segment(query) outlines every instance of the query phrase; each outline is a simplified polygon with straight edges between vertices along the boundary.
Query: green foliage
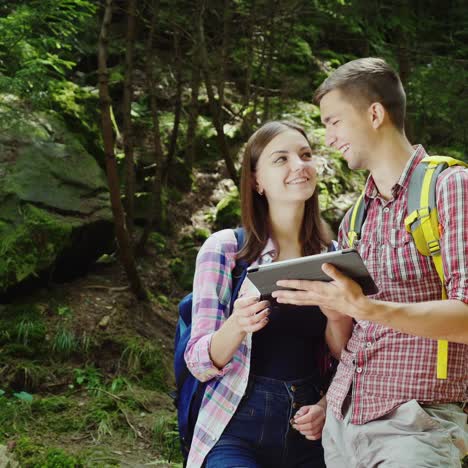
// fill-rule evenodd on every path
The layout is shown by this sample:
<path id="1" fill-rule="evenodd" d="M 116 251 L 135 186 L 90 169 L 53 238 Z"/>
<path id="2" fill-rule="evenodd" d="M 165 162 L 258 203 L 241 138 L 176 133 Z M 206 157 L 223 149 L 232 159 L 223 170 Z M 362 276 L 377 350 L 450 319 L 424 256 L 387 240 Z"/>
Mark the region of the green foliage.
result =
<path id="1" fill-rule="evenodd" d="M 13 392 L 13 397 L 14 397 L 22 401 L 29 402 L 27 403 L 32 403 L 33 399 L 33 396 L 27 392 L 21 391 L 22 392 L 14 393 Z"/>
<path id="2" fill-rule="evenodd" d="M 77 40 L 96 8 L 93 2 L 84 0 L 34 0 L 29 2 L 21 1 L 7 9 L 3 8 L 4 15 L 0 15 L 0 92 L 7 91 L 44 104 L 49 96 L 47 92 L 51 89 L 56 82 L 64 79 L 69 72 L 75 65 L 73 50 Z"/>
<path id="3" fill-rule="evenodd" d="M 170 301 L 167 296 L 164 295 L 164 294 L 160 294 L 156 296 L 156 299 L 159 304 L 164 307 L 168 307 L 170 305 Z"/>
<path id="4" fill-rule="evenodd" d="M 193 238 L 195 242 L 203 243 L 211 234 L 211 233 L 208 229 L 204 228 L 199 228 L 195 229 L 193 234 Z"/>
<path id="5" fill-rule="evenodd" d="M 95 344 L 93 337 L 89 335 L 86 331 L 83 331 L 79 340 L 78 347 L 82 350 L 84 354 L 88 354 L 91 350 L 91 349 Z"/>
<path id="6" fill-rule="evenodd" d="M 61 449 L 50 447 L 34 442 L 28 437 L 23 436 L 18 439 L 14 448 L 14 453 L 19 462 L 21 467 L 54 468 L 78 468 L 83 467 L 84 460 L 82 457 L 71 455 Z"/>
<path id="7" fill-rule="evenodd" d="M 41 383 L 45 381 L 47 376 L 47 369 L 38 364 L 38 361 L 23 361 L 16 358 L 15 367 L 15 381 L 22 386 L 25 390 L 34 391 L 39 387 Z M 37 353 L 33 349 L 29 349 L 28 352 L 22 353 L 28 355 L 32 358 L 38 358 Z M 14 357 L 18 357 L 18 355 L 13 355 Z"/>
<path id="8" fill-rule="evenodd" d="M 120 366 L 132 375 L 132 377 L 138 379 L 141 386 L 151 389 L 165 391 L 167 390 L 167 370 L 163 358 L 163 353 L 159 346 L 149 341 L 142 339 L 132 339 L 127 342 L 127 345 L 123 351 L 120 358 Z"/>
<path id="9" fill-rule="evenodd" d="M 36 399 L 32 404 L 32 411 L 35 416 L 37 416 L 49 413 L 61 413 L 65 411 L 71 407 L 70 401 L 67 397 L 63 396 L 52 396 L 52 397 Z"/>
<path id="10" fill-rule="evenodd" d="M 114 393 L 126 390 L 131 390 L 132 387 L 130 383 L 127 378 L 120 376 L 118 376 L 113 379 L 110 385 L 110 390 L 113 394 Z"/>
<path id="11" fill-rule="evenodd" d="M 3 440 L 14 434 L 22 431 L 30 419 L 31 417 L 31 402 L 24 399 L 16 398 L 7 398 L 4 394 L 0 398 L 0 440 Z"/>
<path id="12" fill-rule="evenodd" d="M 69 329 L 67 325 L 63 325 L 62 323 L 59 323 L 52 342 L 52 351 L 62 357 L 67 357 L 78 348 L 78 343 L 75 335 L 73 331 Z"/>
<path id="13" fill-rule="evenodd" d="M 99 116 L 98 112 L 99 106 L 97 93 L 96 89 L 88 87 L 82 87 L 77 84 L 70 81 L 55 81 L 50 84 L 50 90 L 49 94 L 51 101 L 51 107 L 63 117 L 66 123 L 87 151 L 95 157 L 102 157 L 102 141 L 99 124 Z"/>
<path id="14" fill-rule="evenodd" d="M 90 394 L 95 395 L 99 394 L 100 389 L 103 387 L 102 382 L 103 377 L 101 371 L 93 366 L 88 366 L 82 369 L 77 367 L 74 371 L 74 375 L 75 381 L 79 386 L 83 386 L 87 389 Z"/>
<path id="15" fill-rule="evenodd" d="M 177 428 L 177 420 L 175 416 L 160 416 L 155 422 L 152 433 L 152 439 L 154 447 L 159 451 L 167 463 L 179 463 L 183 461 L 180 449 L 179 435 Z"/>
<path id="16" fill-rule="evenodd" d="M 32 415 L 36 422 L 37 428 L 52 432 L 58 434 L 63 434 L 75 432 L 81 430 L 84 424 L 83 421 L 84 417 L 83 412 L 83 408 L 78 408 L 68 397 L 62 396 L 52 396 L 54 397 L 41 398 L 34 401 L 32 405 Z"/>
<path id="17" fill-rule="evenodd" d="M 165 252 L 167 243 L 166 238 L 161 233 L 153 231 L 149 236 L 149 241 L 151 245 L 155 248 L 158 254 L 162 254 Z"/>
<path id="18" fill-rule="evenodd" d="M 72 309 L 68 306 L 59 306 L 57 309 L 57 314 L 61 317 L 68 318 L 72 317 L 73 313 Z"/>
<path id="19" fill-rule="evenodd" d="M 34 354 L 39 352 L 44 344 L 46 335 L 46 328 L 37 305 L 31 304 L 22 304 L 18 305 L 11 305 L 6 308 L 0 316 L 0 345 L 7 345 L 3 351 L 9 353 L 8 348 L 15 344 L 19 344 L 12 353 L 13 356 L 20 349 L 24 350 L 29 355 L 30 353 Z M 22 353 L 16 355 L 18 356 L 22 354 Z"/>
<path id="20" fill-rule="evenodd" d="M 215 228 L 218 230 L 223 229 L 234 228 L 240 225 L 240 203 L 239 194 L 237 188 L 234 188 L 217 204 L 215 212 Z"/>
<path id="21" fill-rule="evenodd" d="M 120 411 L 118 405 L 115 400 L 104 394 L 93 400 L 84 417 L 84 425 L 89 430 L 94 430 L 96 433 L 97 440 L 101 440 L 106 436 L 112 436 L 114 431 L 118 427 Z"/>
<path id="22" fill-rule="evenodd" d="M 303 127 L 306 132 L 310 137 L 312 145 L 318 144 L 321 141 L 318 141 L 313 133 L 321 125 L 320 120 L 320 111 L 319 107 L 308 102 L 301 101 L 297 101 L 290 106 L 288 106 L 281 116 L 282 119 L 291 121 L 296 123 Z"/>
<path id="23" fill-rule="evenodd" d="M 455 153 L 458 158 L 466 158 L 466 151 L 468 141 L 465 123 L 468 119 L 468 96 L 463 97 L 466 93 L 466 84 L 468 80 L 468 71 L 459 69 L 456 63 L 448 61 L 445 57 L 435 58 L 430 63 L 418 65 L 413 71 L 408 86 L 410 96 L 408 113 L 415 139 L 427 145 L 441 146 L 456 145 L 463 141 L 465 145 L 465 151 L 447 148 L 448 152 Z M 440 154 L 446 154 L 446 150 Z"/>

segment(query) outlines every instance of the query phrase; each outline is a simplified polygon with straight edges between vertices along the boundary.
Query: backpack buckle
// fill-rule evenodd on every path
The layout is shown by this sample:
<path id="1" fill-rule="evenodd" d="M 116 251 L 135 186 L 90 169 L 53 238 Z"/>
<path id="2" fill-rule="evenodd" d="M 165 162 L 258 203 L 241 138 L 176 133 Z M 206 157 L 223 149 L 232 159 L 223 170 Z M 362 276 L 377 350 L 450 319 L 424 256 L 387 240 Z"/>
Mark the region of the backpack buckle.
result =
<path id="1" fill-rule="evenodd" d="M 421 207 L 417 212 L 417 217 L 421 220 L 430 216 L 430 208 L 427 206 L 423 207 Z"/>
<path id="2" fill-rule="evenodd" d="M 437 254 L 440 253 L 440 244 L 438 240 L 433 240 L 429 242 L 427 242 L 428 251 L 429 250 L 432 256 Z"/>

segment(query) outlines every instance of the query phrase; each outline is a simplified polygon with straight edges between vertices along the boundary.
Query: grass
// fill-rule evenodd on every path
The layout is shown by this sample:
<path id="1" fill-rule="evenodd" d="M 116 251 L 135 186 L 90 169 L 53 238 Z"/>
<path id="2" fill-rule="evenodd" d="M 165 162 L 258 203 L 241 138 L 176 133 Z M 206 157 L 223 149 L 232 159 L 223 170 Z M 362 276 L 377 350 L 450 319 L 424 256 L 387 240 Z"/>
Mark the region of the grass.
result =
<path id="1" fill-rule="evenodd" d="M 179 436 L 177 428 L 177 418 L 173 415 L 163 415 L 158 418 L 153 426 L 152 435 L 152 439 L 155 447 L 161 454 L 168 463 L 181 463 L 183 460 L 180 450 L 179 440 Z"/>
<path id="2" fill-rule="evenodd" d="M 62 449 L 53 447 L 49 447 L 32 441 L 30 438 L 23 436 L 15 443 L 14 453 L 21 467 L 30 468 L 77 468 L 84 467 L 84 459 L 78 455 L 69 454 Z"/>
<path id="3" fill-rule="evenodd" d="M 78 348 L 76 338 L 74 332 L 65 325 L 59 324 L 53 339 L 52 342 L 52 351 L 56 353 L 62 357 L 67 357 Z"/>
<path id="4" fill-rule="evenodd" d="M 163 354 L 160 347 L 147 340 L 132 339 L 128 342 L 121 355 L 120 360 L 120 367 L 126 371 L 130 375 L 135 376 L 141 386 L 145 388 L 163 391 L 167 391 L 168 372 L 163 360 Z"/>

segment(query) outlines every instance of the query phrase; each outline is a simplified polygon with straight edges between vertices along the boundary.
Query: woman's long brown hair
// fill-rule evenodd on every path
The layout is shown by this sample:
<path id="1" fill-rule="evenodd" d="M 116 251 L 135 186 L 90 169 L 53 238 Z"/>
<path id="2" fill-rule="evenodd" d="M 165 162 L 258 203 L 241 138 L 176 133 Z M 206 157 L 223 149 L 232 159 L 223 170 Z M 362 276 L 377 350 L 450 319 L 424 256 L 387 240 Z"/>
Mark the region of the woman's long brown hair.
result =
<path id="1" fill-rule="evenodd" d="M 294 123 L 286 121 L 271 121 L 259 128 L 249 139 L 244 152 L 241 179 L 241 203 L 242 223 L 245 230 L 245 243 L 238 255 L 238 259 L 251 263 L 258 258 L 265 246 L 271 234 L 268 203 L 266 197 L 257 193 L 254 178 L 258 160 L 265 147 L 278 135 L 289 130 L 294 130 L 300 133 L 310 143 L 304 129 Z M 302 255 L 309 255 L 318 253 L 331 242 L 331 236 L 327 226 L 320 216 L 317 188 L 313 195 L 305 203 L 304 215 L 300 233 L 300 240 L 302 247 Z"/>

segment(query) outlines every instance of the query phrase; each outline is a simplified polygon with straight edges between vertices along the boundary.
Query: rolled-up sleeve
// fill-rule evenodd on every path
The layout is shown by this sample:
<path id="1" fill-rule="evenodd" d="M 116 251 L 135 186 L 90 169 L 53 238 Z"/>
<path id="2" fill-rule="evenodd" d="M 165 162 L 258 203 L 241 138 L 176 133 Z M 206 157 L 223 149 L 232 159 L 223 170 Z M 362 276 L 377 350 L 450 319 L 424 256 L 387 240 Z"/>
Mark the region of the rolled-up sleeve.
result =
<path id="1" fill-rule="evenodd" d="M 440 224 L 442 229 L 441 244 L 447 298 L 459 300 L 468 304 L 468 206 L 467 202 L 468 196 L 468 168 L 454 167 L 444 171 L 439 178 L 437 184 L 437 206 Z"/>
<path id="2" fill-rule="evenodd" d="M 192 321 L 191 336 L 185 352 L 185 359 L 189 370 L 199 381 L 206 381 L 225 374 L 231 366 L 231 362 L 227 363 L 222 369 L 218 369 L 213 363 L 210 356 L 211 337 L 221 326 L 228 317 L 231 294 L 232 274 L 235 264 L 235 257 L 237 250 L 237 242 L 233 230 L 223 230 L 214 234 L 207 239 L 200 250 L 197 257 L 193 288 Z"/>

